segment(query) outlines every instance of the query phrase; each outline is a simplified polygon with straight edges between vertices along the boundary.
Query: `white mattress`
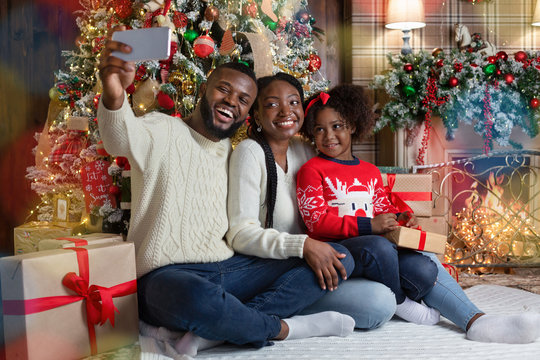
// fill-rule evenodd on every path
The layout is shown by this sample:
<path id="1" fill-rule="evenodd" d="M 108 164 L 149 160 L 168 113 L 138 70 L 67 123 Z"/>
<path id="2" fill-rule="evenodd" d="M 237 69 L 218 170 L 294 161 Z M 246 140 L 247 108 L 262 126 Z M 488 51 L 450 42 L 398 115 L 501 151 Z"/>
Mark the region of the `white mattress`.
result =
<path id="1" fill-rule="evenodd" d="M 369 331 L 355 331 L 353 335 L 345 338 L 333 337 L 296 340 L 277 342 L 273 345 L 259 349 L 229 345 L 224 345 L 203 351 L 198 354 L 197 359 L 370 359 L 503 359 L 540 359 L 540 339 L 534 343 L 517 345 L 473 342 L 466 339 L 463 331 L 445 319 L 435 326 L 424 326 L 407 323 L 396 318 L 378 329 Z M 466 290 L 467 294 L 478 307 L 487 313 L 508 314 L 526 311 L 540 312 L 540 296 L 522 290 L 492 285 L 478 285 Z"/>

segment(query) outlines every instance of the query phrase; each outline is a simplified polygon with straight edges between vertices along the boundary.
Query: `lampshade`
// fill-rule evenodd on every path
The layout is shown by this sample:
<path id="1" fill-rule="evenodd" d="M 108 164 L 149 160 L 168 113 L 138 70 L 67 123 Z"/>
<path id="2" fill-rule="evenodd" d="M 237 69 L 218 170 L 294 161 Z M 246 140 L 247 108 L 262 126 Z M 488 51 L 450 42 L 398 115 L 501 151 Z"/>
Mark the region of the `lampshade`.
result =
<path id="1" fill-rule="evenodd" d="M 537 1 L 535 8 L 535 11 L 532 20 L 532 25 L 535 26 L 540 26 L 540 2 Z"/>
<path id="2" fill-rule="evenodd" d="M 424 8 L 422 0 L 389 0 L 388 2 L 386 27 L 390 29 L 408 30 L 425 27 Z"/>

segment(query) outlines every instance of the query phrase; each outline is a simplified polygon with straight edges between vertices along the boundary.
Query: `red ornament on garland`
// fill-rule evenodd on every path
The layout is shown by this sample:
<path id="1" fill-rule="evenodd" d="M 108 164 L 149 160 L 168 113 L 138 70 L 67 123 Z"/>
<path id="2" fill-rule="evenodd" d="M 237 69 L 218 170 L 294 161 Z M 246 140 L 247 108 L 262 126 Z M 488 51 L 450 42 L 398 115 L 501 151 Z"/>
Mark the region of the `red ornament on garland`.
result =
<path id="1" fill-rule="evenodd" d="M 210 36 L 206 35 L 202 35 L 195 39 L 193 48 L 196 56 L 200 57 L 201 58 L 205 58 L 209 56 L 214 50 L 214 41 Z"/>
<path id="2" fill-rule="evenodd" d="M 322 62 L 319 56 L 315 54 L 310 54 L 309 57 L 309 62 L 308 69 L 311 73 L 312 72 L 319 70 L 322 64 Z"/>
<path id="3" fill-rule="evenodd" d="M 168 110 L 174 108 L 174 102 L 167 94 L 162 91 L 160 91 L 157 96 L 158 104 L 162 107 Z"/>
<path id="4" fill-rule="evenodd" d="M 523 62 L 523 61 L 527 60 L 528 56 L 527 56 L 526 52 L 522 51 L 519 51 L 514 54 L 515 60 L 519 62 Z"/>
<path id="5" fill-rule="evenodd" d="M 505 61 L 509 58 L 508 57 L 507 53 L 503 51 L 499 51 L 496 55 L 497 59 L 503 59 L 501 60 Z"/>
<path id="6" fill-rule="evenodd" d="M 188 23 L 188 19 L 186 15 L 183 13 L 179 11 L 174 11 L 173 18 L 173 22 L 176 28 L 181 28 L 186 27 Z"/>
<path id="7" fill-rule="evenodd" d="M 497 57 L 495 56 L 489 56 L 487 59 L 488 62 L 492 64 L 495 64 L 497 60 Z"/>
<path id="8" fill-rule="evenodd" d="M 449 78 L 449 86 L 451 87 L 455 87 L 459 84 L 459 80 L 457 78 L 452 76 L 452 77 Z"/>
<path id="9" fill-rule="evenodd" d="M 495 73 L 496 73 L 497 76 L 499 76 L 503 73 L 502 72 L 500 69 L 497 69 Z"/>
<path id="10" fill-rule="evenodd" d="M 409 72 L 409 73 L 413 71 L 413 65 L 409 63 L 406 63 L 403 67 L 404 71 Z"/>
<path id="11" fill-rule="evenodd" d="M 438 61 L 437 59 L 436 65 L 437 67 L 442 68 L 444 66 L 444 62 L 443 59 L 439 59 Z"/>
<path id="12" fill-rule="evenodd" d="M 463 64 L 461 63 L 456 63 L 454 64 L 454 68 L 457 72 L 461 72 L 463 68 Z"/>
<path id="13" fill-rule="evenodd" d="M 540 104 L 540 100 L 537 98 L 532 98 L 530 102 L 531 107 L 534 109 L 536 109 Z"/>
<path id="14" fill-rule="evenodd" d="M 507 84 L 511 84 L 514 80 L 515 78 L 513 74 L 508 73 L 504 75 L 504 79 Z"/>
<path id="15" fill-rule="evenodd" d="M 113 7 L 116 14 L 120 19 L 124 19 L 128 17 L 132 14 L 132 2 L 129 0 L 115 0 L 113 4 Z"/>

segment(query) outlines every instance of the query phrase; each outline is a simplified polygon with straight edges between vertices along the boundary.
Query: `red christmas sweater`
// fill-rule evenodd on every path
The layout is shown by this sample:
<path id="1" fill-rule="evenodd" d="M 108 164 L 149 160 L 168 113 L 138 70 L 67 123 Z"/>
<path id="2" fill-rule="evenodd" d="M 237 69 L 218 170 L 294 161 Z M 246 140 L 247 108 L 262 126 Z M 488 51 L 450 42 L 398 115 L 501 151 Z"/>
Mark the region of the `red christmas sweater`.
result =
<path id="1" fill-rule="evenodd" d="M 297 174 L 297 199 L 301 215 L 308 229 L 308 235 L 313 238 L 324 241 L 340 240 L 357 236 L 372 234 L 371 223 L 371 218 L 384 213 L 399 213 L 398 209 L 393 206 L 390 202 L 382 182 L 381 174 L 377 167 L 372 164 L 356 159 L 347 161 L 330 158 L 321 153 L 304 164 Z"/>

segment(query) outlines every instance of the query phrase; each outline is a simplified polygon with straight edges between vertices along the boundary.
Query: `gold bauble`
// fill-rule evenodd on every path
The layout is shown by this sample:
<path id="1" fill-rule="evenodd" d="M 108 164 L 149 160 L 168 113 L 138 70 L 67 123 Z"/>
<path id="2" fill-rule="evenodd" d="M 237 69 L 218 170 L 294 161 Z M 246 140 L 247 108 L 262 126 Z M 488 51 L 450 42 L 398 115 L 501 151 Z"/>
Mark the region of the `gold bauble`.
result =
<path id="1" fill-rule="evenodd" d="M 439 53 L 443 51 L 443 49 L 441 48 L 434 48 L 432 52 L 432 56 L 435 57 L 437 57 Z"/>
<path id="2" fill-rule="evenodd" d="M 182 74 L 180 71 L 176 70 L 169 73 L 168 80 L 170 83 L 176 87 L 182 85 Z"/>
<path id="3" fill-rule="evenodd" d="M 195 86 L 194 82 L 188 79 L 182 83 L 182 92 L 186 95 L 193 95 L 195 91 Z"/>

